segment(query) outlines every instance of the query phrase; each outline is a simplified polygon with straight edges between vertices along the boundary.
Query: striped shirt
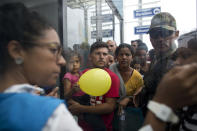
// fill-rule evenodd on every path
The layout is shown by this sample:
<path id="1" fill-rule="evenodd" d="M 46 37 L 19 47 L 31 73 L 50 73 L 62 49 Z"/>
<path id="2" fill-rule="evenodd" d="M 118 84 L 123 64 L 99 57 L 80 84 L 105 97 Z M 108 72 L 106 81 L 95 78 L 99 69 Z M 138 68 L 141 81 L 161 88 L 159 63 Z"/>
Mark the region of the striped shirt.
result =
<path id="1" fill-rule="evenodd" d="M 180 131 L 197 131 L 197 111 L 190 111 L 192 110 L 187 107 L 184 107 L 183 110 L 184 114 L 182 122 L 181 121 Z"/>

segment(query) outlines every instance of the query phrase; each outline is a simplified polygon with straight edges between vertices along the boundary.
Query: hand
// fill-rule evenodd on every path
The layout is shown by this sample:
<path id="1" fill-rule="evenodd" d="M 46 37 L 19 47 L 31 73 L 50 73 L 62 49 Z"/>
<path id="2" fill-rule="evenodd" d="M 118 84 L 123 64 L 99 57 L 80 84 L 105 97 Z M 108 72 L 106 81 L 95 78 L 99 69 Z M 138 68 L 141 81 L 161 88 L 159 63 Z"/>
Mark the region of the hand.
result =
<path id="1" fill-rule="evenodd" d="M 57 98 L 59 97 L 58 93 L 59 89 L 59 87 L 54 88 L 48 95 L 47 93 L 47 96 L 51 96 Z"/>
<path id="2" fill-rule="evenodd" d="M 68 109 L 69 109 L 71 113 L 76 115 L 80 113 L 81 113 L 81 112 L 80 108 L 81 110 L 81 105 L 77 102 L 71 99 L 68 101 L 68 106 L 69 104 Z"/>
<path id="3" fill-rule="evenodd" d="M 154 100 L 167 105 L 174 109 L 184 107 L 182 106 L 187 106 L 197 104 L 197 64 L 190 64 L 188 65 L 183 66 L 179 67 L 176 67 L 164 76 L 162 80 L 158 86 L 155 97 L 152 99 Z"/>
<path id="4" fill-rule="evenodd" d="M 135 107 L 138 107 L 139 105 L 139 99 L 138 94 L 142 91 L 143 87 L 141 87 L 134 93 L 133 98 L 133 102 Z"/>
<path id="5" fill-rule="evenodd" d="M 37 95 L 43 95 L 44 94 L 44 90 L 38 86 L 36 85 L 33 86 L 37 89 L 33 92 Z"/>
<path id="6" fill-rule="evenodd" d="M 125 108 L 129 102 L 130 100 L 130 98 L 126 97 L 120 101 L 119 104 L 121 107 Z"/>
<path id="7" fill-rule="evenodd" d="M 139 106 L 138 102 L 139 104 L 138 100 L 139 102 L 137 95 L 134 95 L 133 98 L 133 103 L 135 107 L 138 107 Z"/>
<path id="8" fill-rule="evenodd" d="M 37 90 L 34 92 L 36 95 L 40 95 L 41 93 L 41 91 Z"/>
<path id="9" fill-rule="evenodd" d="M 80 89 L 78 84 L 74 84 L 73 87 L 72 87 L 75 93 L 81 91 L 81 89 Z"/>

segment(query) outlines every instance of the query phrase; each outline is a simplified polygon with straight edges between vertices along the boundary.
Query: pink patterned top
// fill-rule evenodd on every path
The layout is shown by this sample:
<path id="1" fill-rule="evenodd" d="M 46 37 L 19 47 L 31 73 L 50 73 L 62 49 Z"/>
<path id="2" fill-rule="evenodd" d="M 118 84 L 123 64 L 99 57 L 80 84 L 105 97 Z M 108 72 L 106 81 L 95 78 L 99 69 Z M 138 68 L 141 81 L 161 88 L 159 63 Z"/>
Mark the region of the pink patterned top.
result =
<path id="1" fill-rule="evenodd" d="M 71 86 L 72 88 L 74 84 L 77 83 L 80 77 L 74 75 L 69 72 L 68 72 L 64 75 L 64 79 L 68 79 L 71 83 Z M 81 96 L 85 94 L 84 92 L 80 91 L 72 95 L 75 96 Z M 79 72 L 80 76 L 81 76 L 81 74 L 83 73 Z"/>

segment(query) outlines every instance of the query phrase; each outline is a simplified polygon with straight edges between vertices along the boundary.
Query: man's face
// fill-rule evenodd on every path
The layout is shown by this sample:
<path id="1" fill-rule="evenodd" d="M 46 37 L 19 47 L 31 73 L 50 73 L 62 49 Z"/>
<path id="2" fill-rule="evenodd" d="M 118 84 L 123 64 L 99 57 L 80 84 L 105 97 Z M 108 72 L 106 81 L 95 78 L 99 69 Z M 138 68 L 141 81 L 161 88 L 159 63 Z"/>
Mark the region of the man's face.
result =
<path id="1" fill-rule="evenodd" d="M 95 49 L 90 55 L 90 60 L 94 68 L 95 67 L 100 68 L 104 68 L 105 67 L 107 63 L 108 53 L 108 49 L 104 47 L 100 47 L 102 48 Z"/>
<path id="2" fill-rule="evenodd" d="M 108 47 L 109 51 L 110 52 L 114 53 L 116 49 L 116 43 L 115 42 L 110 40 L 110 41 L 107 42 Z"/>
<path id="3" fill-rule="evenodd" d="M 133 41 L 135 42 L 131 42 L 131 46 L 136 50 L 136 49 L 138 46 L 138 45 L 137 41 Z"/>
<path id="4" fill-rule="evenodd" d="M 175 39 L 178 37 L 179 33 L 178 31 L 170 31 L 165 29 L 159 28 L 157 29 L 152 29 L 149 34 L 150 34 L 150 40 L 156 52 L 160 53 L 164 53 L 168 51 L 168 50 L 172 48 L 173 44 L 175 43 Z"/>

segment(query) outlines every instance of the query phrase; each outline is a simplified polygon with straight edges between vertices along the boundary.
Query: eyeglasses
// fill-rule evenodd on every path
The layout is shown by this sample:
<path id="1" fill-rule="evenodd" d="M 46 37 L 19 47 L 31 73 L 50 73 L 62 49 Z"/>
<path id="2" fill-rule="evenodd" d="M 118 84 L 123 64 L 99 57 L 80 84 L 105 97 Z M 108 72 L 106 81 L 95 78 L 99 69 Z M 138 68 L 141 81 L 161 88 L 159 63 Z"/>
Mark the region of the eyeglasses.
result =
<path id="1" fill-rule="evenodd" d="M 62 55 L 62 50 L 63 50 L 61 46 L 61 45 L 56 42 L 46 43 L 35 42 L 29 41 L 21 41 L 24 43 L 31 44 L 31 46 L 46 47 L 50 50 L 51 53 L 55 55 L 57 59 L 61 59 L 60 58 Z"/>
<path id="2" fill-rule="evenodd" d="M 174 31 L 165 29 L 163 28 L 154 28 L 156 29 L 151 29 L 149 32 L 151 38 L 154 39 L 162 38 L 166 38 L 170 36 L 174 33 Z"/>

